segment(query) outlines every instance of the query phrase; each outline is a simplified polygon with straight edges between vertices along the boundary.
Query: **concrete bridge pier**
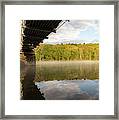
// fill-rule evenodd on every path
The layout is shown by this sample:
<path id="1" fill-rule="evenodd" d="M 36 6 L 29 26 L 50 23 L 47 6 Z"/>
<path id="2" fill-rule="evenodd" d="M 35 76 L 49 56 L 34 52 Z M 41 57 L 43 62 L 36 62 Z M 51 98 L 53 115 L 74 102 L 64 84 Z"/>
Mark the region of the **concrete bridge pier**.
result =
<path id="1" fill-rule="evenodd" d="M 36 65 L 36 63 L 35 52 L 33 50 L 30 52 L 24 52 L 24 54 L 26 57 L 27 65 Z"/>

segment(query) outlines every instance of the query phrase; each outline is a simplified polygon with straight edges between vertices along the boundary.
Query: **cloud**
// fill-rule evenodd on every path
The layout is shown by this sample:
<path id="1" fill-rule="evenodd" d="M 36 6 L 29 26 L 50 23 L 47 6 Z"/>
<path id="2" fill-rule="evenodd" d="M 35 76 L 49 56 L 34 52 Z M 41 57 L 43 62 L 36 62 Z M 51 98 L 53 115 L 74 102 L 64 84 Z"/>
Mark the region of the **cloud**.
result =
<path id="1" fill-rule="evenodd" d="M 70 22 L 70 26 L 72 26 L 72 28 L 77 29 L 81 31 L 85 31 L 90 27 L 96 28 L 94 29 L 97 30 L 98 28 L 98 21 L 96 20 L 74 20 Z"/>
<path id="2" fill-rule="evenodd" d="M 44 43 L 55 43 L 53 44 L 57 43 L 55 44 L 60 43 L 66 43 L 67 41 L 71 42 L 69 41 L 74 41 L 76 44 L 76 41 L 80 39 L 80 36 L 81 32 L 85 32 L 85 31 L 89 30 L 89 28 L 95 29 L 94 30 L 93 34 L 97 35 L 99 32 L 99 24 L 98 20 L 70 20 L 70 22 L 67 22 L 60 27 L 56 32 L 57 33 L 52 33 L 48 36 L 49 38 L 48 40 L 44 40 Z"/>

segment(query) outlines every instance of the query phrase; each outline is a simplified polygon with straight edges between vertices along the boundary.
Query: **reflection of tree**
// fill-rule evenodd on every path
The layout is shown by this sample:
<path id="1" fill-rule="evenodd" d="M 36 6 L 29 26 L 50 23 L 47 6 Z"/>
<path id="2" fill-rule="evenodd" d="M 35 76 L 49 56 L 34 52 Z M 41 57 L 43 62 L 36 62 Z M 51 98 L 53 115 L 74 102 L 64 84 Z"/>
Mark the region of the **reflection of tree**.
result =
<path id="1" fill-rule="evenodd" d="M 33 81 L 35 77 L 35 72 L 36 66 L 32 65 L 33 66 L 26 66 L 27 68 L 25 71 L 24 79 L 22 81 L 21 79 L 22 88 L 22 92 L 21 90 L 22 94 L 22 98 L 20 99 L 25 100 L 43 100 L 46 98 L 42 95 L 44 94 L 40 92 L 40 88 L 39 90 L 36 85 L 35 85 Z M 23 69 L 23 67 L 21 70 L 22 73 Z"/>
<path id="2" fill-rule="evenodd" d="M 84 79 L 88 79 L 92 80 L 99 79 L 99 63 L 94 61 L 87 62 L 83 62 L 77 61 L 79 62 L 73 61 L 75 62 L 71 61 L 69 63 L 69 61 L 67 62 L 40 62 L 38 67 L 37 65 L 36 68 L 36 77 L 35 81 L 42 80 L 40 81 L 44 80 L 48 81 L 49 80 L 67 80 L 65 79 L 69 80 Z"/>

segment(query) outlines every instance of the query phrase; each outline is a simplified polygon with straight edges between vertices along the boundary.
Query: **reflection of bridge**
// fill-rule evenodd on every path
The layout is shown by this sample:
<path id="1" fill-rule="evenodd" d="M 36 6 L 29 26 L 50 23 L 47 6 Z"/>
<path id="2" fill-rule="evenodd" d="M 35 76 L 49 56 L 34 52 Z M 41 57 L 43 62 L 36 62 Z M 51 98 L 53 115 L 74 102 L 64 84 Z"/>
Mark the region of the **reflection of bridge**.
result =
<path id="1" fill-rule="evenodd" d="M 40 89 L 38 89 L 34 82 L 35 77 L 35 73 L 36 69 L 35 66 L 30 66 L 32 67 L 28 66 L 27 67 L 21 68 L 21 72 L 25 75 L 23 75 L 23 80 L 21 77 L 21 99 L 24 100 L 44 100 L 45 98 L 43 93 L 41 93 Z"/>
<path id="2" fill-rule="evenodd" d="M 44 39 L 48 39 L 48 35 L 52 32 L 56 33 L 56 31 L 60 26 L 66 22 L 67 21 L 57 20 L 26 20 L 22 21 L 22 28 L 21 33 L 22 39 L 21 37 L 22 46 L 21 53 L 23 53 L 25 55 L 26 59 L 27 62 L 31 63 L 35 63 L 35 55 L 33 49 L 38 45 L 40 44 L 38 43 L 42 43 Z"/>

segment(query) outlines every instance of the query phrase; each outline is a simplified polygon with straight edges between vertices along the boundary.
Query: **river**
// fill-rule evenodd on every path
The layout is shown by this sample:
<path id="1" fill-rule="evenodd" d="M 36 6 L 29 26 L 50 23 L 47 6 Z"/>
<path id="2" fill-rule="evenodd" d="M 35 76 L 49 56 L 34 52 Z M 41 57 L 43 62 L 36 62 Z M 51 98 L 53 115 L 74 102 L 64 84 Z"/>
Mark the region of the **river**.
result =
<path id="1" fill-rule="evenodd" d="M 98 100 L 99 98 L 99 62 L 97 61 L 74 61 L 58 62 L 51 61 L 47 62 L 38 62 L 36 66 L 30 66 L 30 65 L 25 67 L 20 70 L 21 72 L 20 81 L 21 79 L 21 99 L 24 100 Z"/>

